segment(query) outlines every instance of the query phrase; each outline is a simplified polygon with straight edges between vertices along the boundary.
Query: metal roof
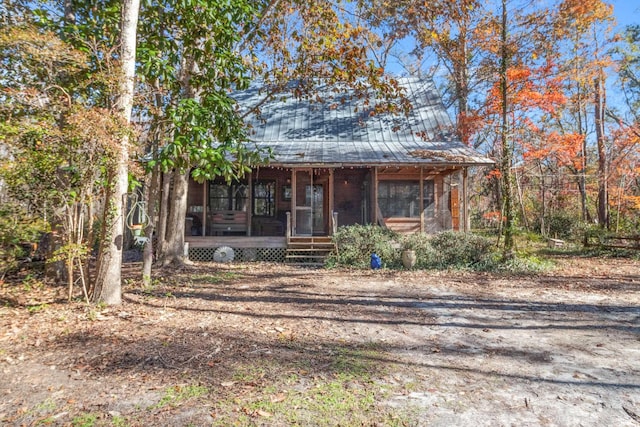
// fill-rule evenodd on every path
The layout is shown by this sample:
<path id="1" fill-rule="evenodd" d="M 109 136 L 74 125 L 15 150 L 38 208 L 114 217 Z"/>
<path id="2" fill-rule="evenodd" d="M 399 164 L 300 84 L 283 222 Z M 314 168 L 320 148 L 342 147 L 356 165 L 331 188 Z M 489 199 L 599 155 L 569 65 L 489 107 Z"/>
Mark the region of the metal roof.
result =
<path id="1" fill-rule="evenodd" d="M 260 113 L 247 118 L 250 129 L 250 139 L 258 148 L 272 147 L 275 157 L 270 164 L 291 166 L 304 165 L 453 165 L 486 165 L 494 162 L 465 145 L 456 138 L 452 122 L 446 112 L 434 84 L 430 79 L 400 78 L 398 80 L 413 108 L 408 114 L 372 114 L 374 101 L 367 102 L 365 98 L 353 96 L 349 91 L 337 91 L 328 86 L 321 86 L 314 99 L 301 99 L 285 94 L 275 96 L 260 106 Z M 264 88 L 255 85 L 234 95 L 240 106 L 258 105 L 264 98 Z"/>

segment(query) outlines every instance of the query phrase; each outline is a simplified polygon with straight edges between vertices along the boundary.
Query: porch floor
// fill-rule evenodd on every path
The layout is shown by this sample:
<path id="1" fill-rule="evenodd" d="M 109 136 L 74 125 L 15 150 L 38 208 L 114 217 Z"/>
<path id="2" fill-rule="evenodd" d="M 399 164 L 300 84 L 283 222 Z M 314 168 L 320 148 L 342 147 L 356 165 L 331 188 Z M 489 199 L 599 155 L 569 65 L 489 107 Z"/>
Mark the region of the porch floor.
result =
<path id="1" fill-rule="evenodd" d="M 190 248 L 212 248 L 223 246 L 228 246 L 234 248 L 287 248 L 287 242 L 286 237 L 282 236 L 185 236 L 185 242 L 188 242 Z"/>

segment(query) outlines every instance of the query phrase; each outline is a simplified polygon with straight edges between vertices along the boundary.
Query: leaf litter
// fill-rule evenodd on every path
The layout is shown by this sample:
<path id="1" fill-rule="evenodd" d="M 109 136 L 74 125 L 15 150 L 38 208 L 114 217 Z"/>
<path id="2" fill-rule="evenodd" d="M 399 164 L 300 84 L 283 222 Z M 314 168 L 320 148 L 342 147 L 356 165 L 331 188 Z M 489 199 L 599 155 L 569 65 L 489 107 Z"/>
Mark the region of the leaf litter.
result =
<path id="1" fill-rule="evenodd" d="M 90 307 L 81 302 L 65 303 L 65 287 L 21 287 L 19 283 L 4 282 L 0 288 L 0 422 L 4 425 L 68 425 L 88 413 L 97 416 L 96 425 L 114 425 L 122 419 L 126 425 L 440 425 L 638 425 L 640 398 L 640 268 L 634 260 L 561 258 L 555 271 L 530 277 L 461 272 L 313 270 L 277 264 L 198 264 L 180 271 L 161 271 L 155 285 L 146 289 L 137 284 L 132 267 L 121 307 Z"/>

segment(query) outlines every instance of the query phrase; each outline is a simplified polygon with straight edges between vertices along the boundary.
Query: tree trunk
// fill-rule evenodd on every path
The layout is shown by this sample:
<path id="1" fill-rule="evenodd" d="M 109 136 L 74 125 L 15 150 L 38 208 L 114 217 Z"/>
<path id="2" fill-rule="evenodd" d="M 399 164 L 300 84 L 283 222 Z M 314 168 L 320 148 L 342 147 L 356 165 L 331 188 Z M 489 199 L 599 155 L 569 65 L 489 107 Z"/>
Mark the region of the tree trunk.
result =
<path id="1" fill-rule="evenodd" d="M 538 161 L 537 160 L 537 164 L 540 176 L 540 182 L 539 186 L 540 190 L 541 210 L 540 223 L 540 233 L 542 236 L 546 236 L 546 232 L 545 227 L 547 213 L 546 200 L 546 191 L 544 171 L 542 167 L 542 162 Z"/>
<path id="2" fill-rule="evenodd" d="M 605 145 L 605 132 L 604 127 L 606 99 L 605 89 L 602 84 L 603 80 L 602 76 L 594 78 L 595 110 L 595 119 L 596 137 L 598 157 L 598 220 L 600 227 L 609 229 L 609 210 L 607 176 L 607 157 Z"/>
<path id="3" fill-rule="evenodd" d="M 501 128 L 500 132 L 501 144 L 501 162 L 503 209 L 505 218 L 504 231 L 504 242 L 503 259 L 509 259 L 513 257 L 514 241 L 513 237 L 514 219 L 513 196 L 511 175 L 512 153 L 511 144 L 509 140 L 508 107 L 508 85 L 507 74 L 509 63 L 509 56 L 507 42 L 507 9 L 506 0 L 502 0 L 501 45 L 500 70 L 501 114 Z"/>
<path id="4" fill-rule="evenodd" d="M 458 122 L 458 135 L 465 144 L 470 144 L 471 136 L 469 126 L 469 107 L 468 102 L 469 94 L 468 57 L 467 50 L 466 27 L 463 32 L 461 29 L 460 40 L 461 45 L 460 48 L 462 51 L 460 56 L 457 61 L 452 61 L 456 69 L 454 70 L 455 88 L 458 107 L 458 118 L 462 117 L 465 122 L 462 128 Z"/>
<path id="5" fill-rule="evenodd" d="M 168 217 L 170 210 L 169 198 L 171 194 L 171 179 L 172 173 L 164 172 L 166 173 L 161 173 L 160 178 L 161 189 L 160 198 L 159 215 L 158 222 L 156 226 L 157 236 L 157 242 L 156 253 L 157 259 L 161 260 L 165 258 L 167 244 L 166 242 Z"/>
<path id="6" fill-rule="evenodd" d="M 153 237 L 155 230 L 155 223 L 158 211 L 160 178 L 160 174 L 159 167 L 156 165 L 153 169 L 148 187 L 147 210 L 148 210 L 147 214 L 150 219 L 149 223 L 145 229 L 145 236 L 148 236 L 148 241 L 145 243 L 143 251 L 143 258 L 142 279 L 145 286 L 151 285 L 151 278 L 153 259 L 153 254 L 154 248 Z"/>
<path id="7" fill-rule="evenodd" d="M 165 250 L 163 254 L 162 265 L 167 266 L 172 265 L 177 266 L 181 266 L 188 262 L 184 255 L 184 249 L 185 221 L 187 210 L 187 194 L 189 179 L 189 172 L 181 172 L 177 169 L 173 174 L 173 183 L 171 195 L 171 209 L 168 217 L 166 234 L 165 239 Z"/>
<path id="8" fill-rule="evenodd" d="M 577 182 L 580 198 L 581 218 L 583 222 L 592 223 L 588 208 L 588 204 L 586 188 L 586 177 L 588 161 L 587 152 L 587 140 L 586 136 L 587 132 L 587 127 L 586 123 L 587 113 L 582 94 L 582 87 L 580 83 L 576 83 L 577 99 L 577 103 L 578 107 L 577 112 L 577 127 L 581 135 L 585 135 L 582 143 L 580 155 L 580 169 L 572 170 L 577 176 Z M 574 72 L 578 75 L 578 70 Z"/>
<path id="9" fill-rule="evenodd" d="M 92 296 L 92 302 L 103 302 L 110 305 L 121 303 L 121 273 L 124 230 L 123 200 L 128 187 L 129 132 L 125 132 L 120 142 L 116 167 L 110 185 L 109 196 L 105 204 L 105 212 L 103 216 L 103 227 L 94 292 Z M 120 85 L 117 103 L 117 107 L 125 122 L 129 124 L 133 105 L 135 66 L 136 44 L 136 30 L 139 12 L 140 0 L 124 0 L 122 5 L 121 40 L 122 81 Z"/>
<path id="10" fill-rule="evenodd" d="M 63 8 L 64 18 L 65 24 L 75 24 L 76 19 L 72 0 L 64 0 L 63 3 Z"/>

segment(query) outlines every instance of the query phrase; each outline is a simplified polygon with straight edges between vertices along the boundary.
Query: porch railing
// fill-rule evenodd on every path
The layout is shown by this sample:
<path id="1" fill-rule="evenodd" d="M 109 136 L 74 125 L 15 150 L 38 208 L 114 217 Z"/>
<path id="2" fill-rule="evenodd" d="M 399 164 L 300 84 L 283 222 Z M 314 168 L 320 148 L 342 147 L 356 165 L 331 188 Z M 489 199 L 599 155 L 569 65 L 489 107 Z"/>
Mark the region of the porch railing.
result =
<path id="1" fill-rule="evenodd" d="M 288 242 L 292 234 L 292 223 L 291 212 L 287 210 L 286 215 L 286 220 L 285 235 Z M 330 226 L 332 236 L 337 232 L 338 224 L 338 212 L 334 211 L 331 213 L 329 226 Z"/>
<path id="2" fill-rule="evenodd" d="M 331 233 L 332 235 L 337 233 L 338 223 L 338 212 L 334 211 L 332 213 L 331 220 L 332 218 L 331 224 L 331 228 L 332 232 Z"/>
<path id="3" fill-rule="evenodd" d="M 287 241 L 288 243 L 290 240 L 291 235 L 292 233 L 292 227 L 291 212 L 287 210 L 286 215 L 286 226 L 285 233 Z"/>

